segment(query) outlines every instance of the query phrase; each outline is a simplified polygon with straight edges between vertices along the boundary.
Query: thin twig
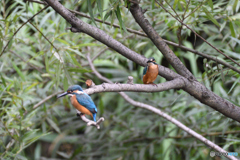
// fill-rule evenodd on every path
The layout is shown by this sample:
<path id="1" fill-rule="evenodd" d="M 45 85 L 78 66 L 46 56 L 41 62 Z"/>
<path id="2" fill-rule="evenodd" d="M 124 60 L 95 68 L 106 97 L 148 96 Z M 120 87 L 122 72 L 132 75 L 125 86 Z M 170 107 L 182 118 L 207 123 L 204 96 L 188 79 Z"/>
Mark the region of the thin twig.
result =
<path id="1" fill-rule="evenodd" d="M 176 15 L 177 16 L 180 21 L 181 19 L 180 17 L 177 13 L 168 2 L 167 0 L 165 0 L 165 1 L 172 10 Z"/>
<path id="2" fill-rule="evenodd" d="M 41 73 L 44 73 L 42 70 L 34 65 L 27 61 L 16 53 L 14 51 L 10 50 L 10 52 L 14 54 L 15 56 L 19 57 L 22 61 L 26 63 L 33 68 Z"/>
<path id="3" fill-rule="evenodd" d="M 64 91 L 58 91 L 60 92 L 56 92 L 50 95 L 39 102 L 35 105 L 34 104 L 33 109 L 35 109 L 50 99 L 55 96 L 63 92 Z"/>
<path id="4" fill-rule="evenodd" d="M 13 38 L 24 25 L 26 24 L 36 16 L 44 10 L 48 8 L 49 6 L 50 5 L 46 5 L 45 7 L 35 14 L 25 22 L 15 31 L 13 35 L 7 43 L 4 48 L 0 55 L 0 58 L 4 52 L 9 44 L 10 42 Z"/>
<path id="5" fill-rule="evenodd" d="M 190 13 L 185 17 L 185 19 L 198 10 L 198 9 L 207 1 L 203 2 Z M 190 1 L 191 0 L 189 0 L 189 1 Z"/>
<path id="6" fill-rule="evenodd" d="M 47 43 L 51 43 L 50 44 L 56 51 L 60 59 L 60 61 L 63 61 L 60 55 L 59 51 L 47 37 L 36 27 L 33 23 L 29 22 L 41 35 L 42 33 L 42 36 L 49 42 Z"/>
<path id="7" fill-rule="evenodd" d="M 183 22 L 185 18 L 186 17 L 184 17 L 186 13 L 186 11 L 187 11 L 191 0 L 189 0 L 187 4 L 186 8 L 183 15 L 182 14 L 183 18 Z"/>
<path id="8" fill-rule="evenodd" d="M 102 54 L 110 48 L 108 47 L 106 48 L 105 48 L 102 50 L 92 58 L 91 62 L 92 60 L 92 62 Z M 90 64 L 86 63 L 88 64 L 83 64 L 82 67 L 88 66 Z"/>

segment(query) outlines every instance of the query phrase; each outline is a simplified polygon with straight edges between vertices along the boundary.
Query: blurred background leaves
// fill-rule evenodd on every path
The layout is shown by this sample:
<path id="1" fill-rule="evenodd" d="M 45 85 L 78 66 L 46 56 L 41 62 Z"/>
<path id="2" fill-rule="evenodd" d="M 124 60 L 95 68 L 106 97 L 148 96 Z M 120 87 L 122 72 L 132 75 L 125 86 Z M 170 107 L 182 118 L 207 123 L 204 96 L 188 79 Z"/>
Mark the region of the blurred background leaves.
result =
<path id="1" fill-rule="evenodd" d="M 127 103 L 116 93 L 102 93 L 91 95 L 99 110 L 97 117 L 106 117 L 99 131 L 93 127 L 89 127 L 76 116 L 75 110 L 71 105 L 68 98 L 57 99 L 53 97 L 35 109 L 32 107 L 48 96 L 65 89 L 70 85 L 79 84 L 85 88 L 84 81 L 90 78 L 97 84 L 103 83 L 92 74 L 85 56 L 90 51 L 92 59 L 107 47 L 83 33 L 74 33 L 64 30 L 70 25 L 50 7 L 48 7 L 20 30 L 12 39 L 6 50 L 0 58 L 0 127 L 0 159 L 48 159 L 52 158 L 67 159 L 193 159 L 207 159 L 211 150 L 202 143 L 191 137 L 185 137 L 186 133 L 159 116 L 145 110 L 131 106 Z M 164 111 L 200 134 L 208 133 L 207 138 L 229 151 L 234 151 L 240 153 L 239 146 L 239 124 L 208 107 L 181 90 L 171 90 L 159 93 L 127 93 L 134 100 L 152 105 Z M 163 4 L 171 13 L 183 19 L 186 24 L 216 47 L 239 62 L 240 43 L 239 39 L 240 29 L 239 0 L 204 1 L 192 0 L 190 2 L 181 0 L 171 0 Z M 84 21 L 101 29 L 134 51 L 147 57 L 153 56 L 159 64 L 172 68 L 158 50 L 154 46 L 149 39 L 127 32 L 126 28 L 140 30 L 128 10 L 128 3 L 124 1 L 104 0 L 70 0 L 60 2 L 67 8 L 89 15 L 91 19 L 79 17 Z M 240 98 L 239 74 L 217 63 L 176 47 L 170 46 L 173 51 L 196 77 L 200 81 L 217 94 L 237 105 L 239 104 Z M 160 35 L 167 40 L 177 43 L 181 42 L 185 46 L 216 57 L 233 65 L 231 61 L 221 55 L 201 40 L 162 9 L 154 0 L 148 1 L 143 0 L 140 5 L 146 10 L 145 15 Z M 31 17 L 43 8 L 42 4 L 17 0 L 1 0 L 0 5 L 0 52 L 19 27 Z M 110 49 L 106 49 L 93 63 L 100 73 L 115 82 L 125 83 L 129 75 L 134 77 L 134 83 L 141 83 L 143 68 Z M 96 22 L 95 18 L 111 23 L 108 25 Z M 164 82 L 166 80 L 158 76 L 156 83 Z M 120 28 L 114 28 L 112 24 L 118 24 Z M 45 35 L 51 43 L 47 41 L 44 37 Z"/>

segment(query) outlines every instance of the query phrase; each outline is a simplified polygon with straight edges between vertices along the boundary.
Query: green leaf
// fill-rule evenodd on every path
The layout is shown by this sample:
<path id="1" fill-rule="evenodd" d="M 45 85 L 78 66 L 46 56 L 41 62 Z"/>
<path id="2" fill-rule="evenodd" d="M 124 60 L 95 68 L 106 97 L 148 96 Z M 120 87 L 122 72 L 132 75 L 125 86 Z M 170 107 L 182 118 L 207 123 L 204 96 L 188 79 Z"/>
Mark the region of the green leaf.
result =
<path id="1" fill-rule="evenodd" d="M 56 88 L 58 88 L 60 80 L 61 68 L 61 64 L 60 62 L 57 66 L 56 73 L 56 80 L 57 80 L 56 84 Z"/>
<path id="2" fill-rule="evenodd" d="M 67 90 L 69 85 L 68 86 L 68 81 L 66 76 L 65 75 L 63 83 L 63 87 L 65 91 Z"/>
<path id="3" fill-rule="evenodd" d="M 40 83 L 36 82 L 34 83 L 25 89 L 25 92 L 29 91 L 29 90 L 39 84 Z"/>
<path id="4" fill-rule="evenodd" d="M 13 39 L 12 37 L 8 45 L 8 49 L 11 49 L 13 43 Z"/>
<path id="5" fill-rule="evenodd" d="M 88 70 L 84 68 L 68 68 L 68 71 L 71 72 L 77 72 L 81 73 L 92 72 L 92 70 Z"/>
<path id="6" fill-rule="evenodd" d="M 95 21 L 92 8 L 91 1 L 92 0 L 87 0 L 88 9 L 91 19 L 94 23 L 97 27 L 97 25 Z"/>
<path id="7" fill-rule="evenodd" d="M 74 56 L 75 55 L 70 54 L 71 58 L 72 59 L 74 64 L 79 67 L 82 68 L 82 67 L 79 62 L 78 62 Z"/>
<path id="8" fill-rule="evenodd" d="M 114 12 L 112 12 L 111 17 L 111 27 L 112 27 L 115 19 L 115 15 Z"/>
<path id="9" fill-rule="evenodd" d="M 122 19 L 120 10 L 119 5 L 118 5 L 115 12 L 117 17 L 119 21 L 120 27 L 120 29 L 123 29 L 126 33 L 127 31 L 124 24 Z"/>
<path id="10" fill-rule="evenodd" d="M 229 94 L 233 89 L 236 85 L 238 82 L 239 84 L 240 77 L 236 80 L 235 81 L 231 87 L 227 94 Z"/>
<path id="11" fill-rule="evenodd" d="M 216 25 L 220 27 L 219 23 L 217 21 L 213 16 L 212 14 L 208 12 L 207 8 L 203 6 L 203 11 L 204 11 L 206 15 L 209 19 L 210 20 Z"/>
<path id="12" fill-rule="evenodd" d="M 71 48 L 77 48 L 78 49 L 82 47 L 91 46 L 104 46 L 102 44 L 92 43 L 81 43 L 83 44 L 74 45 L 76 46 L 71 46 Z"/>
<path id="13" fill-rule="evenodd" d="M 176 7 L 179 2 L 179 0 L 174 0 L 173 8 L 176 9 Z"/>
<path id="14" fill-rule="evenodd" d="M 58 38 L 55 39 L 60 42 L 69 46 L 70 44 L 66 41 L 62 39 Z"/>
<path id="15" fill-rule="evenodd" d="M 231 38 L 232 40 L 236 42 L 240 45 L 240 40 L 236 38 L 232 37 Z"/>
<path id="16" fill-rule="evenodd" d="M 61 132 L 57 124 L 51 119 L 47 117 L 47 120 L 50 125 L 56 132 L 60 133 Z"/>
<path id="17" fill-rule="evenodd" d="M 41 142 L 38 142 L 34 151 L 34 159 L 40 159 L 41 155 L 41 150 L 42 146 L 41 148 Z"/>
<path id="18" fill-rule="evenodd" d="M 103 20 L 105 22 L 112 13 L 112 11 L 110 11 L 106 13 Z"/>
<path id="19" fill-rule="evenodd" d="M 97 0 L 97 5 L 99 13 L 100 13 L 101 19 L 103 18 L 103 9 L 102 0 Z"/>
<path id="20" fill-rule="evenodd" d="M 77 146 L 79 147 L 75 149 L 71 157 L 70 156 L 70 160 L 74 159 L 76 155 L 77 155 L 82 152 L 83 146 L 79 145 L 81 146 Z"/>
<path id="21" fill-rule="evenodd" d="M 154 145 L 155 144 L 151 143 L 149 149 L 149 155 L 152 156 L 154 155 Z"/>
<path id="22" fill-rule="evenodd" d="M 13 67 L 19 75 L 23 81 L 25 81 L 25 77 L 21 71 L 16 65 L 15 62 L 12 62 Z"/>
<path id="23" fill-rule="evenodd" d="M 71 155 L 68 155 L 67 153 L 59 151 L 57 151 L 57 154 L 66 159 L 69 159 Z"/>
<path id="24" fill-rule="evenodd" d="M 141 149 L 139 155 L 139 159 L 141 160 L 146 159 L 144 157 L 146 148 L 144 147 L 142 148 Z"/>
<path id="25" fill-rule="evenodd" d="M 234 28 L 232 21 L 229 22 L 229 26 L 231 33 L 232 37 L 236 37 L 235 31 Z"/>
<path id="26" fill-rule="evenodd" d="M 1 53 L 3 45 L 3 40 L 0 40 L 0 53 Z"/>
<path id="27" fill-rule="evenodd" d="M 105 113 L 104 112 L 104 105 L 102 97 L 99 102 L 99 105 L 98 106 L 101 114 Z"/>
<path id="28" fill-rule="evenodd" d="M 43 137 L 49 134 L 49 131 L 48 133 L 44 133 L 39 135 L 35 135 L 26 141 L 25 146 L 24 144 L 24 148 L 26 148 L 31 145 L 31 144 L 35 142 L 42 137 Z"/>
<path id="29" fill-rule="evenodd" d="M 73 85 L 74 84 L 72 79 L 66 67 L 64 65 L 63 67 L 65 76 L 66 76 L 71 85 Z"/>
<path id="30" fill-rule="evenodd" d="M 212 11 L 213 11 L 213 4 L 212 0 L 209 0 L 207 1 L 209 6 L 210 6 Z"/>
<path id="31" fill-rule="evenodd" d="M 7 86 L 4 78 L 1 73 L 0 76 L 1 74 L 1 79 L 4 86 L 5 88 Z"/>

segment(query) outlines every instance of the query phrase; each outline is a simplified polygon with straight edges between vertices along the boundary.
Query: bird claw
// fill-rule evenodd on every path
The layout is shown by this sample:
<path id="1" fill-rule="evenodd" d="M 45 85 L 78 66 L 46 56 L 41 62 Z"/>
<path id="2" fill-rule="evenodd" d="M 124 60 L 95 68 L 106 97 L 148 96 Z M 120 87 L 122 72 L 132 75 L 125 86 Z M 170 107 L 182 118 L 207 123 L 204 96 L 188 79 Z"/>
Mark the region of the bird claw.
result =
<path id="1" fill-rule="evenodd" d="M 90 120 L 87 118 L 86 118 L 85 114 L 81 113 L 80 111 L 76 110 L 77 111 L 77 115 L 79 115 L 83 121 L 87 123 L 87 126 L 94 126 L 98 129 L 100 129 L 100 123 L 104 121 L 104 117 L 99 118 L 97 122 Z"/>
<path id="2" fill-rule="evenodd" d="M 98 130 L 99 128 L 100 130 L 100 123 L 104 121 L 104 117 L 103 117 L 99 118 L 99 120 L 97 122 L 91 121 L 90 120 L 87 124 L 87 126 L 96 126 Z"/>
<path id="3" fill-rule="evenodd" d="M 154 83 L 149 83 L 149 85 L 153 85 L 153 86 L 157 87 L 158 85 Z"/>

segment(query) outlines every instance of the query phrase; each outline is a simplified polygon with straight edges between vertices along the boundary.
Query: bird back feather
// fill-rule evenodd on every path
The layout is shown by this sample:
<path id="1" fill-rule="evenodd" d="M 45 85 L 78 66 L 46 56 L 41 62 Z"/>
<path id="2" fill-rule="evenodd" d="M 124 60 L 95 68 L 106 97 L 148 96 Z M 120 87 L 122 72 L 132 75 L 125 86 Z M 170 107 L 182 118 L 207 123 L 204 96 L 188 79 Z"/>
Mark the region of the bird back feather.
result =
<path id="1" fill-rule="evenodd" d="M 148 69 L 148 66 L 146 66 L 143 71 L 143 75 L 145 75 Z"/>
<path id="2" fill-rule="evenodd" d="M 92 113 L 95 114 L 93 113 L 97 113 L 97 109 L 95 105 L 90 96 L 85 93 L 80 95 L 78 93 L 76 96 L 77 100 L 80 104 L 86 108 Z"/>

